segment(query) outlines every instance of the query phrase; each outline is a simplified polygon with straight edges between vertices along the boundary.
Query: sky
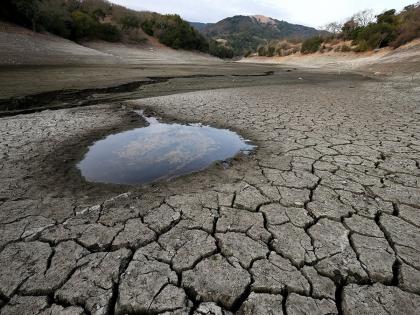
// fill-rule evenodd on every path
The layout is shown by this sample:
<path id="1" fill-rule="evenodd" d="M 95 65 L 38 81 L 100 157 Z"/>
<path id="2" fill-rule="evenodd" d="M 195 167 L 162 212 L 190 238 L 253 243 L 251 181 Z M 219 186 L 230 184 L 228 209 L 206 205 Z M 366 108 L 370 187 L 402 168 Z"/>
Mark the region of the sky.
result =
<path id="1" fill-rule="evenodd" d="M 117 3 L 133 9 L 153 11 L 160 13 L 174 13 L 178 14 L 183 18 L 192 22 L 198 22 L 213 23 L 230 16 L 239 15 L 265 15 L 276 19 L 309 26 L 318 27 L 322 26 L 330 22 L 338 21 L 342 21 L 359 11 L 366 9 L 373 9 L 376 13 L 380 13 L 387 9 L 394 9 L 401 10 L 406 6 L 414 3 L 418 0 L 111 0 L 111 2 Z"/>

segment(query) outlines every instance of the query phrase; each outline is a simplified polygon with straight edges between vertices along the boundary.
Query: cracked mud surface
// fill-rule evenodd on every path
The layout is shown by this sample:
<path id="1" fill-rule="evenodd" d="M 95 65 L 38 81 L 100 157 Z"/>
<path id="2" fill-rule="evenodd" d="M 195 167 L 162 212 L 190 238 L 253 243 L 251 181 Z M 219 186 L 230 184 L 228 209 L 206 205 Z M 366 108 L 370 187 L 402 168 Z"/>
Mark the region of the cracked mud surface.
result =
<path id="1" fill-rule="evenodd" d="M 420 308 L 420 95 L 405 82 L 359 80 L 353 77 L 347 80 L 317 84 L 290 84 L 202 91 L 133 101 L 43 112 L 0 118 L 0 306 L 0 314 L 289 314 L 416 314 Z M 141 187 L 90 184 L 81 179 L 74 166 L 92 142 L 108 134 L 140 126 L 145 123 L 130 111 L 131 107 L 146 109 L 166 121 L 195 122 L 229 128 L 254 141 L 259 148 L 252 156 L 235 158 L 227 169 L 217 164 L 205 171 L 164 182 Z"/>

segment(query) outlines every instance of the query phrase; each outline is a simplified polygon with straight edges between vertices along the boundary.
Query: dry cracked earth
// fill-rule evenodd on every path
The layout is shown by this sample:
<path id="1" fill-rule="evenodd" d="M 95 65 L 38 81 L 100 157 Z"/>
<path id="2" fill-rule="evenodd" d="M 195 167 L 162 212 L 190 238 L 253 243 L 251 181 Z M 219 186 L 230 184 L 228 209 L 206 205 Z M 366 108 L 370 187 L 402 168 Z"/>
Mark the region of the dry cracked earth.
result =
<path id="1" fill-rule="evenodd" d="M 0 118 L 0 210 L 0 314 L 192 314 L 196 315 L 259 314 L 418 314 L 420 307 L 420 98 L 418 90 L 403 82 L 353 79 L 314 84 L 275 85 L 202 91 L 126 102 L 50 111 Z M 131 108 L 141 108 L 165 121 L 195 122 L 232 129 L 254 142 L 259 148 L 250 156 L 240 156 L 229 162 L 229 167 L 217 164 L 205 171 L 164 182 L 141 187 L 101 185 L 84 182 L 74 166 L 92 142 L 110 133 L 145 124 L 131 112 Z"/>

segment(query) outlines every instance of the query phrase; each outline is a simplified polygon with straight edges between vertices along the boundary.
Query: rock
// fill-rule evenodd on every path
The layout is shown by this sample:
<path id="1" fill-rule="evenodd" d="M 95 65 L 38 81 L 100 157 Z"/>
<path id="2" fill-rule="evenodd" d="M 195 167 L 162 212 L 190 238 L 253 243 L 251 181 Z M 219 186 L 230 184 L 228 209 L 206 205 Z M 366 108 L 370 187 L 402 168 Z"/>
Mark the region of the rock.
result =
<path id="1" fill-rule="evenodd" d="M 211 192 L 207 192 L 205 193 L 183 194 L 169 197 L 166 201 L 168 205 L 169 205 L 178 211 L 182 212 L 182 223 L 190 228 L 201 229 L 211 234 L 213 228 L 213 224 L 217 214 L 218 204 L 218 194 Z M 228 206 L 232 205 L 230 200 L 230 202 Z"/>
<path id="2" fill-rule="evenodd" d="M 286 304 L 287 315 L 293 315 L 310 314 L 317 315 L 338 314 L 338 312 L 335 304 L 333 300 L 325 299 L 319 300 L 295 294 L 296 293 L 292 293 L 287 297 Z"/>
<path id="3" fill-rule="evenodd" d="M 353 215 L 353 216 L 349 218 L 345 218 L 344 221 L 345 225 L 352 231 L 358 234 L 362 235 L 375 237 L 384 238 L 384 234 L 383 233 L 373 219 L 371 219 L 357 215 Z"/>
<path id="4" fill-rule="evenodd" d="M 0 270 L 0 294 L 10 298 L 23 283 L 32 277 L 42 275 L 46 270 L 49 258 L 51 254 L 51 249 L 48 244 L 39 242 L 29 242 L 25 243 L 13 243 L 6 246 L 2 252 L 0 252 L 0 266 L 4 266 Z"/>
<path id="5" fill-rule="evenodd" d="M 396 254 L 406 263 L 420 270 L 420 229 L 409 223 L 397 217 L 385 214 L 381 215 L 381 216 L 379 221 L 388 237 L 394 242 L 394 246 L 396 250 Z"/>
<path id="6" fill-rule="evenodd" d="M 303 208 L 289 207 L 285 207 L 280 204 L 274 204 L 264 205 L 260 208 L 260 212 L 264 213 L 265 216 L 269 225 L 281 225 L 285 223 L 290 222 L 294 225 L 298 227 L 304 228 L 314 220 L 308 215 L 307 211 Z"/>
<path id="7" fill-rule="evenodd" d="M 253 213 L 248 211 L 231 208 L 222 207 L 220 210 L 220 217 L 217 222 L 216 232 L 224 233 L 229 232 L 237 232 L 246 233 L 250 237 L 255 240 L 260 240 L 267 243 L 271 236 L 269 232 L 264 228 L 264 219 L 261 213 Z"/>
<path id="8" fill-rule="evenodd" d="M 176 273 L 172 271 L 169 265 L 155 260 L 150 260 L 143 255 L 137 253 L 121 277 L 119 292 L 116 308 L 116 314 L 137 313 L 161 313 L 167 311 L 173 311 L 184 308 L 188 302 L 184 291 L 176 286 L 178 279 Z"/>
<path id="9" fill-rule="evenodd" d="M 160 206 L 160 207 L 150 210 L 144 218 L 144 222 L 147 226 L 158 234 L 161 234 L 169 230 L 173 225 L 179 221 L 181 217 L 181 213 L 165 204 Z"/>
<path id="10" fill-rule="evenodd" d="M 156 238 L 156 234 L 144 224 L 142 223 L 141 219 L 137 218 L 135 219 L 131 219 L 126 222 L 124 228 L 117 235 L 112 243 L 112 248 L 117 249 L 127 247 L 134 249 L 138 249 L 140 247 L 148 244 Z"/>
<path id="11" fill-rule="evenodd" d="M 342 224 L 328 219 L 320 219 L 318 223 L 311 227 L 308 232 L 313 240 L 315 255 L 319 262 L 315 265 L 315 269 L 319 272 L 332 278 L 336 277 L 338 273 L 344 279 L 348 278 L 357 280 L 362 279 L 368 279 L 368 277 L 357 258 L 356 254 L 353 250 L 349 242 L 348 236 L 349 232 Z"/>
<path id="12" fill-rule="evenodd" d="M 220 255 L 215 255 L 205 259 L 196 265 L 193 270 L 185 271 L 183 274 L 182 285 L 185 289 L 194 293 L 198 300 L 206 302 L 215 302 L 224 307 L 230 309 L 241 295 L 242 295 L 251 281 L 250 275 L 239 266 L 232 266 Z"/>
<path id="13" fill-rule="evenodd" d="M 247 209 L 251 211 L 256 211 L 257 207 L 262 204 L 266 203 L 270 201 L 266 196 L 262 195 L 258 189 L 250 185 L 246 184 L 237 192 L 233 207 Z"/>
<path id="14" fill-rule="evenodd" d="M 289 259 L 296 265 L 302 266 L 306 262 L 313 262 L 315 259 L 314 250 L 312 246 L 310 237 L 306 233 L 304 229 L 295 226 L 291 223 L 287 223 L 282 225 L 276 226 L 268 226 L 269 231 L 273 234 L 274 238 L 272 245 L 276 252 Z"/>
<path id="15" fill-rule="evenodd" d="M 344 315 L 360 315 L 364 314 L 387 315 L 391 314 L 396 315 L 417 315 L 420 308 L 420 296 L 411 293 L 405 292 L 396 287 L 385 286 L 382 284 L 377 283 L 372 286 L 361 286 L 354 284 L 349 285 L 344 288 L 342 306 Z"/>
<path id="16" fill-rule="evenodd" d="M 319 179 L 318 177 L 310 172 L 302 171 L 281 171 L 274 169 L 264 169 L 264 172 L 269 180 L 276 186 L 281 186 L 290 188 L 301 189 L 306 188 L 310 189 L 315 187 Z"/>
<path id="17" fill-rule="evenodd" d="M 225 315 L 221 307 L 216 304 L 212 302 L 204 302 L 206 303 L 201 303 L 197 309 L 194 313 L 194 315 Z"/>
<path id="18" fill-rule="evenodd" d="M 348 191 L 340 190 L 336 192 L 340 195 L 341 202 L 354 208 L 358 215 L 369 218 L 374 219 L 378 212 L 392 214 L 394 210 L 391 202 L 386 202 L 379 198 L 372 198 L 365 194 L 358 194 Z"/>
<path id="19" fill-rule="evenodd" d="M 6 315 L 33 315 L 42 314 L 42 311 L 48 308 L 49 305 L 47 296 L 23 296 L 15 295 L 3 309 L 1 309 L 0 313 Z"/>
<path id="20" fill-rule="evenodd" d="M 109 249 L 116 235 L 123 229 L 123 225 L 119 224 L 111 227 L 96 223 L 80 224 L 80 222 L 76 225 L 72 225 L 68 222 L 61 225 L 55 226 L 47 229 L 41 234 L 40 239 L 44 241 L 52 242 L 56 243 L 68 240 L 77 240 L 85 247 L 93 251 L 99 251 Z"/>
<path id="21" fill-rule="evenodd" d="M 406 291 L 412 292 L 413 293 L 420 294 L 420 271 L 419 271 L 408 265 L 404 264 L 402 264 L 400 268 L 399 277 L 399 286 Z"/>
<path id="22" fill-rule="evenodd" d="M 78 262 L 83 257 L 89 254 L 89 251 L 72 241 L 69 241 L 58 244 L 53 255 L 49 268 L 45 272 L 36 274 L 28 279 L 19 290 L 28 295 L 52 294 L 56 290 L 61 287 L 74 270 L 79 266 Z"/>
<path id="23" fill-rule="evenodd" d="M 254 278 L 254 282 L 252 285 L 252 290 L 256 292 L 269 292 L 275 294 L 283 293 L 285 289 L 304 294 L 309 294 L 310 287 L 308 282 L 302 274 L 287 260 L 273 252 L 271 252 L 268 260 L 264 260 L 256 261 L 250 271 Z"/>
<path id="24" fill-rule="evenodd" d="M 55 220 L 48 219 L 41 216 L 31 216 L 21 220 L 7 224 L 1 225 L 0 232 L 0 249 L 1 249 L 10 242 L 14 242 L 20 240 L 26 239 L 26 241 L 34 241 L 38 237 L 41 232 L 55 224 Z"/>
<path id="25" fill-rule="evenodd" d="M 42 311 L 39 315 L 58 315 L 56 314 L 63 315 L 87 315 L 81 307 L 73 306 L 64 307 L 59 305 L 53 304 L 52 306 Z"/>
<path id="26" fill-rule="evenodd" d="M 351 236 L 355 249 L 360 261 L 364 266 L 371 280 L 375 282 L 391 282 L 393 277 L 393 265 L 395 261 L 395 255 L 392 249 L 384 238 L 371 237 L 355 234 Z"/>
<path id="27" fill-rule="evenodd" d="M 128 249 L 122 249 L 117 251 L 108 253 L 95 253 L 84 257 L 80 262 L 80 266 L 71 277 L 55 294 L 55 299 L 68 305 L 81 305 L 93 315 L 103 315 L 108 314 L 113 294 L 114 285 L 119 283 L 119 275 L 121 271 L 125 266 L 131 253 Z"/>
<path id="28" fill-rule="evenodd" d="M 175 271 L 180 272 L 192 268 L 196 262 L 205 257 L 209 256 L 217 251 L 216 242 L 212 236 L 206 232 L 201 230 L 191 230 L 175 227 L 163 235 L 159 239 L 159 243 L 164 250 L 168 252 L 171 257 L 172 266 Z"/>
<path id="29" fill-rule="evenodd" d="M 252 292 L 246 300 L 241 306 L 239 310 L 235 315 L 247 315 L 262 314 L 279 315 L 283 315 L 282 306 L 282 302 L 283 298 L 281 295 L 267 294 L 261 294 Z"/>
<path id="30" fill-rule="evenodd" d="M 418 208 L 411 207 L 406 205 L 399 205 L 399 216 L 405 220 L 406 221 L 419 228 L 420 228 L 420 209 Z"/>
<path id="31" fill-rule="evenodd" d="M 224 257 L 228 259 L 232 257 L 236 258 L 240 263 L 243 268 L 248 268 L 252 265 L 250 264 L 257 259 L 265 259 L 268 252 L 269 251 L 266 244 L 261 241 L 256 241 L 250 238 L 244 234 L 240 233 L 227 232 L 226 234 L 220 233 L 216 234 L 217 239 L 222 253 Z"/>
<path id="32" fill-rule="evenodd" d="M 308 189 L 301 189 L 291 188 L 280 186 L 278 189 L 281 196 L 281 201 L 280 201 L 282 205 L 291 207 L 295 207 L 298 203 L 303 205 L 303 204 L 307 203 L 310 199 L 310 190 Z"/>
<path id="33" fill-rule="evenodd" d="M 344 204 L 339 200 L 339 195 L 333 190 L 322 185 L 319 185 L 316 189 L 313 195 L 313 202 L 308 203 L 307 207 L 310 212 L 317 218 L 323 218 L 325 217 L 333 219 L 341 219 L 341 217 L 346 216 L 350 214 L 355 212 L 352 207 Z"/>
<path id="34" fill-rule="evenodd" d="M 117 234 L 124 228 L 120 224 L 112 227 L 108 227 L 101 224 L 89 224 L 87 225 L 82 225 L 75 227 L 71 227 L 75 234 L 82 234 L 78 239 L 81 244 L 91 250 L 103 250 L 109 248 Z"/>
<path id="35" fill-rule="evenodd" d="M 326 277 L 319 275 L 315 268 L 307 266 L 301 269 L 304 275 L 312 285 L 312 296 L 318 299 L 322 299 L 325 298 L 335 300 L 335 294 L 336 288 L 334 282 L 330 279 Z"/>

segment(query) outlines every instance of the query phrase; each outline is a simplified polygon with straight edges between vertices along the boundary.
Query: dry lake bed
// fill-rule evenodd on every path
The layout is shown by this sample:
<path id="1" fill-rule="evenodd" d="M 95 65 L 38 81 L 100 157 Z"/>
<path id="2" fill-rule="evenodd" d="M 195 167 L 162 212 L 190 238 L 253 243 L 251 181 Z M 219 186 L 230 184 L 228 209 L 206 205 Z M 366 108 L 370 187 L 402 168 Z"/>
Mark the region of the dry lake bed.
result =
<path id="1" fill-rule="evenodd" d="M 420 95 L 418 81 L 348 72 L 309 70 L 267 65 L 222 63 L 210 65 L 97 67 L 5 67 L 1 68 L 0 170 L 0 314 L 192 314 L 196 315 L 263 314 L 418 314 L 420 307 Z M 100 151 L 91 165 L 105 157 L 136 158 L 129 163 L 143 163 L 142 149 L 154 151 L 142 169 L 154 173 L 155 161 L 183 176 L 155 176 L 142 185 L 127 185 L 107 179 L 91 180 L 83 175 L 80 166 L 93 147 L 110 136 L 139 131 L 123 149 Z M 229 153 L 196 168 L 182 168 L 193 160 L 205 161 L 204 151 L 223 151 L 215 139 L 198 140 L 180 128 L 156 136 L 153 141 L 143 141 L 152 126 L 144 117 L 155 117 L 160 125 L 214 128 L 238 137 L 253 148 L 231 145 Z M 111 162 L 96 169 L 96 178 L 114 167 Z M 174 136 L 178 142 L 166 141 Z M 121 169 L 123 175 L 131 170 Z"/>

